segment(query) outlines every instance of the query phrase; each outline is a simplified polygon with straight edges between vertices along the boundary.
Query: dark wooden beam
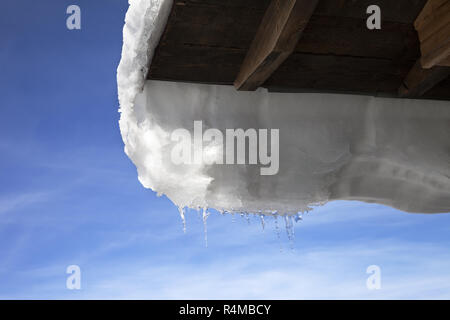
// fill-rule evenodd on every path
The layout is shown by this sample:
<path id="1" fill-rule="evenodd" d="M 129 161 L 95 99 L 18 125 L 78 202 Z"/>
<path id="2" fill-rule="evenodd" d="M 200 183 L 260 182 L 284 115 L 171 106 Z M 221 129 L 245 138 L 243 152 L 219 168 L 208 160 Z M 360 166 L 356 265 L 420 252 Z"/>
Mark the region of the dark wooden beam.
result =
<path id="1" fill-rule="evenodd" d="M 439 63 L 440 66 L 445 66 L 450 67 L 450 56 L 448 57 L 442 61 L 440 62 Z"/>
<path id="2" fill-rule="evenodd" d="M 422 56 L 414 65 L 403 82 L 399 89 L 399 96 L 404 97 L 420 97 L 450 75 L 450 68 L 447 66 L 450 53 L 450 0 L 428 0 L 423 9 L 414 22 L 414 26 L 417 31 L 421 49 Z"/>
<path id="3" fill-rule="evenodd" d="M 238 90 L 255 90 L 267 80 L 271 75 L 287 58 L 294 50 L 308 22 L 316 7 L 318 0 L 272 0 L 264 16 L 253 41 L 242 64 L 239 72 L 234 84 Z"/>
<path id="4" fill-rule="evenodd" d="M 431 37 L 427 40 L 422 43 L 421 46 L 422 56 L 421 60 L 423 68 L 430 68 L 436 65 L 440 65 L 446 61 L 450 56 L 450 20 L 449 22 L 446 27 L 443 28 L 441 32 L 436 33 Z M 450 18 L 450 13 L 449 15 L 449 20 Z"/>
<path id="5" fill-rule="evenodd" d="M 417 31 L 421 45 L 422 56 L 421 61 L 423 68 L 431 68 L 437 65 L 446 65 L 447 61 L 450 56 L 450 0 L 429 0 L 415 21 L 414 26 Z"/>
<path id="6" fill-rule="evenodd" d="M 400 97 L 410 98 L 419 97 L 421 96 L 431 89 L 436 85 L 447 78 L 450 74 L 450 68 L 448 67 L 436 66 L 432 68 L 426 69 L 423 68 L 419 59 L 408 74 L 400 88 L 398 93 Z"/>

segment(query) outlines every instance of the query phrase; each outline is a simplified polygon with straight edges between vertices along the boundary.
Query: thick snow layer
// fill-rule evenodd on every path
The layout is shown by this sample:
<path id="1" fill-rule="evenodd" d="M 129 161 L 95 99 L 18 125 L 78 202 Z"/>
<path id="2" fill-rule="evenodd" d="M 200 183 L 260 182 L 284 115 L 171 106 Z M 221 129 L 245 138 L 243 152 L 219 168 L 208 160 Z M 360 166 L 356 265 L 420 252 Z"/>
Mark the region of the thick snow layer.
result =
<path id="1" fill-rule="evenodd" d="M 263 89 L 253 92 L 238 92 L 231 86 L 204 85 L 153 81 L 145 81 L 146 68 L 162 32 L 172 1 L 147 1 L 131 1 L 126 20 L 122 58 L 118 71 L 119 98 L 121 106 L 120 126 L 126 153 L 137 167 L 139 179 L 143 186 L 166 195 L 179 207 L 208 207 L 231 212 L 253 212 L 291 214 L 307 210 L 312 205 L 340 199 L 355 200 L 385 204 L 405 211 L 429 213 L 450 212 L 450 103 L 442 101 L 404 100 L 351 95 L 270 93 Z M 173 160 L 173 151 L 178 142 L 172 138 L 177 129 L 183 128 L 194 134 L 194 121 L 202 121 L 203 132 L 210 127 L 224 133 L 228 129 L 279 129 L 279 169 L 277 174 L 261 175 L 261 165 L 249 164 L 208 164 L 204 161 L 193 164 L 176 164 Z M 203 153 L 217 155 L 220 146 L 211 142 L 204 142 Z M 192 144 L 192 152 L 196 152 L 198 145 Z"/>
<path id="2" fill-rule="evenodd" d="M 123 38 L 122 57 L 117 72 L 118 91 L 120 107 L 123 118 L 132 116 L 133 105 L 136 95 L 142 91 L 148 69 L 148 65 L 152 58 L 156 47 L 163 32 L 173 1 L 171 0 L 129 0 L 129 8 L 126 14 L 125 21 L 125 25 L 123 29 Z M 121 131 L 126 124 L 122 120 L 121 125 Z"/>

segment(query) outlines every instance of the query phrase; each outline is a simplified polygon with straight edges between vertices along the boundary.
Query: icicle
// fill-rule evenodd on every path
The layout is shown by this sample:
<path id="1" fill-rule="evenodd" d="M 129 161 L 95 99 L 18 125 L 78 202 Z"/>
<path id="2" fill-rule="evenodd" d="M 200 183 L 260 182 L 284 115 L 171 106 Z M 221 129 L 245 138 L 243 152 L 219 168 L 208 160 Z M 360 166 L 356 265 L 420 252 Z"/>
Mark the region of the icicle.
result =
<path id="1" fill-rule="evenodd" d="M 289 240 L 291 249 L 293 250 L 294 248 L 294 229 L 292 220 L 292 216 L 288 215 L 285 215 L 284 217 L 286 230 L 287 236 Z"/>
<path id="2" fill-rule="evenodd" d="M 178 208 L 182 221 L 183 227 L 183 231 L 186 235 L 186 225 L 185 212 L 185 208 L 179 207 Z"/>
<path id="3" fill-rule="evenodd" d="M 290 222 L 292 235 L 293 239 L 295 239 L 295 227 L 292 220 L 292 216 L 289 217 Z"/>
<path id="4" fill-rule="evenodd" d="M 300 212 L 296 214 L 294 219 L 295 219 L 296 224 L 297 222 L 303 220 L 302 216 L 302 212 L 301 214 Z"/>
<path id="5" fill-rule="evenodd" d="M 263 214 L 259 214 L 261 222 L 263 233 L 265 229 L 265 223 L 264 216 Z"/>
<path id="6" fill-rule="evenodd" d="M 248 225 L 250 225 L 250 220 L 249 215 L 247 212 L 245 215 Z"/>
<path id="7" fill-rule="evenodd" d="M 207 219 L 209 215 L 207 211 L 207 207 L 204 207 L 203 210 L 203 216 L 204 232 L 205 246 L 208 247 L 207 229 Z"/>
<path id="8" fill-rule="evenodd" d="M 286 215 L 284 216 L 286 232 L 289 240 L 292 241 L 293 239 L 293 230 L 292 217 L 288 215 Z"/>
<path id="9" fill-rule="evenodd" d="M 276 213 L 274 216 L 275 220 L 275 224 L 276 232 L 279 244 L 280 244 L 280 252 L 284 251 L 282 249 L 281 241 L 280 232 L 280 230 L 278 225 L 278 221 L 277 219 L 278 215 Z"/>

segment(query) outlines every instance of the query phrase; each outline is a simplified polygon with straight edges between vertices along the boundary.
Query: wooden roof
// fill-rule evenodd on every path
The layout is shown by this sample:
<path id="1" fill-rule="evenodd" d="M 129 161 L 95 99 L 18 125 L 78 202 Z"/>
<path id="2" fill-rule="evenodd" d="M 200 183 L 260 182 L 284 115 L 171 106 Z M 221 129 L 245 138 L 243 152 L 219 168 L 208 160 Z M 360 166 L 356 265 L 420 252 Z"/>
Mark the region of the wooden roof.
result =
<path id="1" fill-rule="evenodd" d="M 384 96 L 399 96 L 399 89 L 404 86 L 406 77 L 417 77 L 414 67 L 419 68 L 420 77 L 434 80 L 426 89 L 411 96 L 450 100 L 450 79 L 447 75 L 449 68 L 437 66 L 433 69 L 422 70 L 419 61 L 421 56 L 420 42 L 413 24 L 428 0 L 319 0 L 297 42 L 292 47 L 292 51 L 282 63 L 271 71 L 269 76 L 259 85 L 273 91 L 292 92 L 335 92 L 365 94 Z M 268 21 L 268 17 L 263 18 L 272 0 L 174 0 L 173 8 L 149 69 L 148 79 L 202 83 L 232 85 L 236 80 L 252 45 L 263 21 Z M 367 7 L 374 4 L 380 6 L 382 21 L 381 30 L 370 30 L 366 27 Z"/>

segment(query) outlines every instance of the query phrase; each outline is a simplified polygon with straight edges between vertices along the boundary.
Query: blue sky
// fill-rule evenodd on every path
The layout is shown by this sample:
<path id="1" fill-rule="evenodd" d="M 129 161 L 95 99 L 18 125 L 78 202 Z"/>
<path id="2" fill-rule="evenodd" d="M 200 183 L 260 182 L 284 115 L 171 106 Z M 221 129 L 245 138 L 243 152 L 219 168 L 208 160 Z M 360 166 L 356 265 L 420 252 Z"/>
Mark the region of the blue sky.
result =
<path id="1" fill-rule="evenodd" d="M 205 247 L 203 224 L 195 211 L 187 213 L 187 233 L 183 234 L 181 221 L 177 209 L 168 199 L 143 188 L 138 182 L 135 168 L 124 153 L 118 125 L 116 71 L 120 59 L 123 21 L 127 7 L 126 0 L 27 1 L 17 0 L 3 3 L 0 12 L 1 39 L 0 54 L 0 107 L 0 299 L 159 298 L 212 299 L 267 298 L 271 299 L 333 298 L 450 298 L 450 214 L 432 215 L 408 214 L 384 206 L 354 202 L 335 202 L 316 209 L 295 225 L 295 237 L 292 250 L 280 218 L 280 236 L 278 240 L 273 219 L 269 220 L 263 233 L 259 220 L 213 214 L 208 219 L 208 248 Z M 71 4 L 80 5 L 82 12 L 82 30 L 70 31 L 66 28 L 66 8 Z M 74 264 L 81 267 L 81 290 L 67 290 L 66 285 L 66 267 Z M 381 269 L 381 290 L 368 290 L 366 286 L 368 265 L 378 265 Z"/>

